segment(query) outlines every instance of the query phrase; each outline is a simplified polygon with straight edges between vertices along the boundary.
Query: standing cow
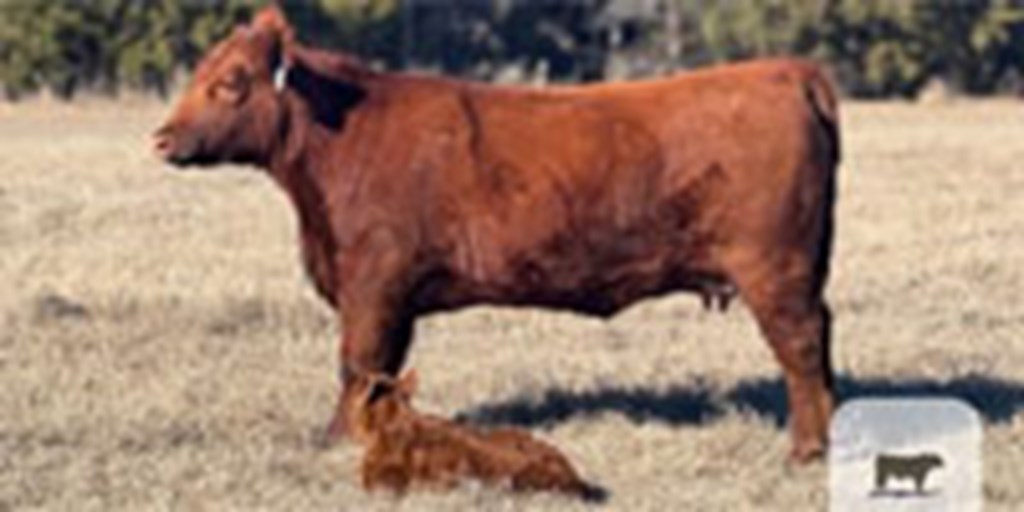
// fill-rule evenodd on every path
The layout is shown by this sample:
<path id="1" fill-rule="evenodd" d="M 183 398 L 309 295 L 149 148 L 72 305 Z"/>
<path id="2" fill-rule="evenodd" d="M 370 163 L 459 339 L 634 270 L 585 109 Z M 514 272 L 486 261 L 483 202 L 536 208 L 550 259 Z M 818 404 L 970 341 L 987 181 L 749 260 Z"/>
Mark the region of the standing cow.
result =
<path id="1" fill-rule="evenodd" d="M 928 475 L 933 470 L 944 466 L 942 457 L 934 453 L 922 453 L 913 455 L 877 454 L 875 461 L 875 493 L 885 493 L 888 480 L 893 479 L 909 479 L 913 480 L 916 493 L 920 494 L 924 493 L 924 485 Z"/>
<path id="2" fill-rule="evenodd" d="M 269 7 L 214 47 L 203 59 L 170 119 L 155 135 L 156 151 L 175 166 L 245 163 L 264 169 L 291 199 L 297 213 L 304 263 L 319 294 L 337 310 L 343 329 L 339 355 L 343 384 L 362 372 L 397 373 L 404 362 L 417 316 L 482 303 L 558 308 L 606 317 L 643 298 L 683 290 L 705 294 L 734 289 L 749 307 L 783 369 L 792 413 L 793 456 L 803 460 L 822 453 L 833 403 L 829 342 L 830 313 L 822 294 L 828 273 L 839 149 L 836 101 L 832 90 L 815 65 L 791 59 L 751 62 L 649 81 L 534 90 L 373 71 L 350 57 L 301 46 L 278 8 Z M 327 435 L 340 437 L 346 424 L 345 401 L 340 398 Z"/>

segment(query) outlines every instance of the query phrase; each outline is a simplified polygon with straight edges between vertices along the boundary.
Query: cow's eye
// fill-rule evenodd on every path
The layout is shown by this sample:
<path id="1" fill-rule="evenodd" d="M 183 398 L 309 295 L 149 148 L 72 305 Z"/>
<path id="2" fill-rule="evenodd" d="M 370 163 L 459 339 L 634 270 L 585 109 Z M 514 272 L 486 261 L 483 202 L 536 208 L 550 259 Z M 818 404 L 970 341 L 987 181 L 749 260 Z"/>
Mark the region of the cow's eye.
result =
<path id="1" fill-rule="evenodd" d="M 215 99 L 230 104 L 237 104 L 245 97 L 248 87 L 248 78 L 244 71 L 240 69 L 235 69 L 226 76 L 216 81 L 210 91 L 210 95 Z"/>

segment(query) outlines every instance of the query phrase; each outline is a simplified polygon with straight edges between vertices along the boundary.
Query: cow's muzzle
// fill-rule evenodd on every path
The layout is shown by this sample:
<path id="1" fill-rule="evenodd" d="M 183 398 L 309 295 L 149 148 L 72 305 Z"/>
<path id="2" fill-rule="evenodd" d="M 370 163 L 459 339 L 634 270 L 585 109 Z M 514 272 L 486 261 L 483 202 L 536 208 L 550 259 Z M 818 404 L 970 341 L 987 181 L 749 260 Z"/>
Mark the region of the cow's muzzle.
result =
<path id="1" fill-rule="evenodd" d="M 185 138 L 178 136 L 173 128 L 169 126 L 165 126 L 156 131 L 153 135 L 153 150 L 157 157 L 171 164 L 178 166 L 184 166 L 192 163 L 195 144 L 192 144 Z"/>

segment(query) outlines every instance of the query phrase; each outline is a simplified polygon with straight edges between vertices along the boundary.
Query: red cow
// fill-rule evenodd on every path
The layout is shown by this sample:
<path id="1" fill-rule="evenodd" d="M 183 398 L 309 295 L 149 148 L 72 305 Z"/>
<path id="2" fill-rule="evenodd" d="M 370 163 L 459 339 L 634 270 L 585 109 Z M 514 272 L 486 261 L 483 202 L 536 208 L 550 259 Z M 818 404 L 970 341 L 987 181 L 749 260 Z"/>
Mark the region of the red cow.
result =
<path id="1" fill-rule="evenodd" d="M 837 109 L 832 88 L 813 64 L 795 60 L 755 61 L 640 82 L 531 89 L 373 71 L 349 56 L 300 46 L 279 9 L 270 6 L 214 47 L 204 58 L 170 119 L 155 135 L 156 151 L 175 166 L 245 163 L 264 169 L 289 197 L 297 212 L 304 263 L 318 291 L 338 312 L 343 329 L 340 352 L 343 383 L 363 371 L 396 374 L 404 362 L 417 316 L 479 304 L 541 306 L 606 317 L 643 298 L 682 290 L 718 297 L 736 293 L 749 307 L 783 369 L 791 407 L 794 456 L 802 460 L 822 452 L 833 404 L 829 341 L 830 313 L 823 296 L 829 265 L 839 148 Z M 335 438 L 345 429 L 344 399 L 340 399 L 328 431 Z"/>

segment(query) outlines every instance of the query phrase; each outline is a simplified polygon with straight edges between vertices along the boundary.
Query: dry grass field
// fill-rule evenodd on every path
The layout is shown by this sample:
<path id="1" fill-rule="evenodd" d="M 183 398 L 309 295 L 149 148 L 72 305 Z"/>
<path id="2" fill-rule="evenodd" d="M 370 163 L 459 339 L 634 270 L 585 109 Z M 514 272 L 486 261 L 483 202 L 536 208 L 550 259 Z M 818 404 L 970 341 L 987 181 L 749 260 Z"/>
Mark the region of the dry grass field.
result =
<path id="1" fill-rule="evenodd" d="M 315 444 L 334 402 L 336 328 L 331 312 L 315 297 L 299 266 L 292 211 L 268 179 L 247 170 L 177 173 L 155 161 L 148 152 L 148 136 L 168 107 L 139 100 L 120 103 L 0 105 L 0 510 L 572 510 L 586 507 L 555 496 L 517 497 L 471 486 L 450 494 L 416 494 L 403 499 L 365 495 L 355 484 L 358 450 L 350 445 L 324 451 Z M 742 305 L 725 314 L 703 312 L 698 298 L 686 295 L 642 303 L 609 323 L 542 311 L 478 308 L 420 322 L 410 363 L 420 371 L 422 409 L 484 422 L 520 424 L 565 449 L 585 475 L 611 492 L 605 510 L 821 510 L 827 503 L 825 466 L 793 467 L 787 464 L 784 404 L 778 369 Z M 845 148 L 834 277 L 829 290 L 837 320 L 835 357 L 843 396 L 945 394 L 971 400 L 985 419 L 984 469 L 987 510 L 1022 510 L 1024 499 L 1024 104 L 1002 101 L 921 106 L 898 104 L 845 104 Z"/>

